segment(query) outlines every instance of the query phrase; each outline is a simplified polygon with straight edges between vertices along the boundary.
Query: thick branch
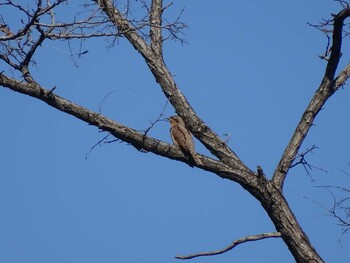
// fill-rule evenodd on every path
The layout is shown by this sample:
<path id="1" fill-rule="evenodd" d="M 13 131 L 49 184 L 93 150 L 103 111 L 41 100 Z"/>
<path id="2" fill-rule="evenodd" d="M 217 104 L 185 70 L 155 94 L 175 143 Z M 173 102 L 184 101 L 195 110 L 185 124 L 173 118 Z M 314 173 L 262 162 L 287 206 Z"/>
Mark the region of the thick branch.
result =
<path id="1" fill-rule="evenodd" d="M 334 16 L 332 43 L 331 54 L 326 69 L 325 74 L 319 88 L 315 93 L 303 115 L 290 141 L 283 154 L 275 171 L 272 179 L 276 186 L 282 189 L 287 174 L 297 154 L 300 147 L 313 123 L 315 118 L 326 102 L 334 93 L 340 85 L 342 85 L 349 76 L 349 66 L 342 72 L 338 78 L 334 82 L 334 76 L 337 69 L 341 54 L 343 23 L 346 18 L 350 16 L 350 8 L 346 8 Z"/>
<path id="2" fill-rule="evenodd" d="M 280 233 L 282 238 L 294 257 L 296 262 L 301 263 L 311 263 L 309 262 L 319 263 L 324 262 L 315 249 L 297 221 L 295 216 L 289 206 L 282 192 L 272 182 L 268 181 L 264 187 L 261 187 L 260 193 L 256 196 L 268 214 L 275 226 L 277 231 Z"/>
<path id="3" fill-rule="evenodd" d="M 18 81 L 12 78 L 6 76 L 0 73 L 0 86 L 6 87 L 14 91 L 34 97 L 44 102 L 57 109 L 75 117 L 89 124 L 97 127 L 104 131 L 111 133 L 114 137 L 130 144 L 139 150 L 143 149 L 143 150 L 172 159 L 178 160 L 190 164 L 178 147 L 174 145 L 149 137 L 142 133 L 107 118 L 102 115 L 92 111 L 54 94 L 53 90 L 44 89 L 36 83 L 34 81 L 30 83 Z M 198 155 L 203 161 L 203 165 L 199 168 L 215 173 L 221 177 L 235 181 L 243 185 L 250 185 L 255 179 L 255 177 L 239 169 L 230 168 L 222 163 L 202 155 Z"/>
<path id="4" fill-rule="evenodd" d="M 280 232 L 282 237 L 298 262 L 313 262 L 309 259 L 312 259 L 316 262 L 324 262 L 319 257 L 305 234 L 300 227 L 281 192 L 263 176 L 258 176 L 237 168 L 230 167 L 220 162 L 204 156 L 199 155 L 203 164 L 200 168 L 214 173 L 223 178 L 235 181 L 244 187 L 258 199 L 267 212 L 274 223 L 278 232 Z M 65 112 L 89 124 L 97 127 L 104 131 L 111 133 L 116 138 L 131 144 L 138 149 L 143 149 L 168 158 L 179 160 L 185 162 L 187 161 L 178 147 L 166 143 L 147 136 L 144 134 L 107 118 L 54 94 L 52 90 L 44 89 L 33 81 L 32 83 L 21 82 L 0 73 L 0 86 L 6 87 L 14 91 L 34 97 L 61 111 Z"/>
<path id="5" fill-rule="evenodd" d="M 227 252 L 231 250 L 238 245 L 251 241 L 255 241 L 264 239 L 269 238 L 277 238 L 282 236 L 279 232 L 273 232 L 271 233 L 265 233 L 257 235 L 253 235 L 249 236 L 233 241 L 230 245 L 223 249 L 209 252 L 204 252 L 183 256 L 179 255 L 174 258 L 181 259 L 191 259 L 196 257 L 205 256 L 212 256 L 222 254 Z"/>
<path id="6" fill-rule="evenodd" d="M 133 46 L 146 60 L 146 61 L 153 58 L 151 50 L 141 36 L 138 35 L 135 28 L 130 24 L 128 20 L 124 18 L 120 11 L 114 7 L 112 0 L 93 0 L 98 4 L 118 30 L 120 34 L 123 34 Z"/>
<path id="7" fill-rule="evenodd" d="M 108 0 L 95 0 L 119 30 L 129 41 L 132 45 L 144 58 L 147 64 L 163 91 L 165 95 L 173 106 L 178 114 L 183 118 L 188 127 L 197 139 L 201 141 L 206 148 L 214 155 L 229 166 L 238 168 L 252 174 L 254 174 L 225 143 L 221 139 L 218 135 L 214 132 L 198 117 L 185 97 L 175 83 L 171 74 L 167 68 L 163 60 L 159 60 L 159 58 L 136 31 L 134 27 L 125 19 L 118 9 L 114 7 L 112 1 Z"/>
<path id="8" fill-rule="evenodd" d="M 161 59 L 162 55 L 162 41 L 163 43 L 162 34 L 162 10 L 163 12 L 162 4 L 163 0 L 153 0 L 151 5 L 150 16 L 150 32 L 151 44 L 151 48 L 155 54 L 156 53 Z"/>
<path id="9" fill-rule="evenodd" d="M 118 30 L 117 34 L 125 36 L 132 45 L 143 57 L 165 95 L 178 113 L 184 120 L 192 132 L 220 161 L 199 155 L 203 165 L 196 166 L 238 183 L 258 199 L 271 218 L 276 228 L 298 262 L 322 262 L 322 261 L 298 223 L 281 191 L 284 178 L 291 164 L 287 164 L 285 174 L 274 177 L 275 183 L 268 181 L 261 170 L 256 174 L 249 170 L 233 151 L 197 116 L 185 97 L 175 83 L 171 74 L 159 54 L 157 43 L 152 40 L 149 46 L 135 26 L 123 16 L 110 0 L 94 0 L 105 13 L 109 19 Z M 187 160 L 176 146 L 157 140 L 137 131 L 107 118 L 71 102 L 54 94 L 52 90 L 45 89 L 30 79 L 26 78 L 26 82 L 21 82 L 0 73 L 0 85 L 10 89 L 36 98 L 59 110 L 63 111 L 103 130 L 110 133 L 117 138 L 130 144 L 139 150 L 145 150 L 169 158 L 187 162 Z M 303 124 L 297 130 L 296 134 L 305 136 L 312 123 L 314 117 L 320 109 L 320 102 L 325 101 L 324 97 L 330 96 L 333 88 L 343 84 L 349 75 L 348 70 L 335 81 L 328 80 L 332 74 L 331 67 L 326 72 L 326 78 L 312 102 L 310 107 L 303 116 Z M 297 137 L 284 158 L 293 161 L 300 146 L 295 147 L 295 143 L 301 143 L 303 139 Z M 161 11 L 156 11 L 161 5 L 161 0 L 155 2 L 151 8 L 154 12 L 155 23 L 161 24 Z M 154 25 L 154 39 L 161 37 L 161 31 L 157 31 Z M 36 25 L 44 28 L 44 25 L 35 21 Z M 283 161 L 281 167 L 285 168 Z M 293 156 L 293 150 L 297 151 Z"/>
<path id="10" fill-rule="evenodd" d="M 342 41 L 343 28 L 344 20 L 348 18 L 350 15 L 350 8 L 348 7 L 339 12 L 338 14 L 334 16 L 333 29 L 332 41 L 331 54 L 326 68 L 325 77 L 326 78 L 330 81 L 334 80 L 335 73 L 337 69 L 341 55 Z"/>

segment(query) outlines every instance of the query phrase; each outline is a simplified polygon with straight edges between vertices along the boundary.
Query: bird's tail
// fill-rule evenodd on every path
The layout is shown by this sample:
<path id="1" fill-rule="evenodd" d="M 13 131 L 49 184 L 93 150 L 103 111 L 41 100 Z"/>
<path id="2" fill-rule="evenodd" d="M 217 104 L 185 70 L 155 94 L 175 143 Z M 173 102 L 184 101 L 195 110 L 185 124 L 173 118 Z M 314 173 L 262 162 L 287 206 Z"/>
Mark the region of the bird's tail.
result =
<path id="1" fill-rule="evenodd" d="M 191 158 L 193 162 L 198 165 L 202 165 L 202 161 L 200 160 L 197 154 L 194 149 L 191 149 L 189 152 L 189 154 L 190 160 Z"/>

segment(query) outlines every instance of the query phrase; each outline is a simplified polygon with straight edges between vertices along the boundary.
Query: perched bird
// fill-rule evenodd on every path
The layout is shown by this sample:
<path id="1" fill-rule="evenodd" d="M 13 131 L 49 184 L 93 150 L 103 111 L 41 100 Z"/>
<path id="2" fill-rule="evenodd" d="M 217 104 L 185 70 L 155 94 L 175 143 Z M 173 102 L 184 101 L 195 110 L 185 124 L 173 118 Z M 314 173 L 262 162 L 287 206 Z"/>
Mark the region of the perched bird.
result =
<path id="1" fill-rule="evenodd" d="M 200 159 L 198 157 L 195 151 L 195 147 L 192 136 L 190 132 L 186 127 L 184 122 L 180 116 L 172 116 L 169 118 L 170 126 L 170 132 L 173 143 L 178 146 L 185 156 L 188 159 L 197 164 L 201 165 L 202 163 Z"/>

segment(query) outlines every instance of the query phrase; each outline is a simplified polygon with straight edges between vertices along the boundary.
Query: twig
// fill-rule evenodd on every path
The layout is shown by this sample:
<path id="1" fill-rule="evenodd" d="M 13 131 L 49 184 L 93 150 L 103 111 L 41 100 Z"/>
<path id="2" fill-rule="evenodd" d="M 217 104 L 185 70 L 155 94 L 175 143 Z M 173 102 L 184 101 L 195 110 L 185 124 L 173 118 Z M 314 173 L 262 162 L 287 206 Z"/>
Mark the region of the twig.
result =
<path id="1" fill-rule="evenodd" d="M 247 242 L 260 240 L 268 238 L 277 238 L 281 237 L 281 233 L 277 232 L 269 232 L 271 233 L 266 233 L 255 235 L 248 236 L 237 240 L 233 241 L 230 245 L 223 249 L 209 252 L 204 252 L 183 256 L 179 255 L 174 258 L 181 259 L 190 259 L 202 256 L 212 256 L 222 254 L 231 250 L 238 245 Z"/>
<path id="2" fill-rule="evenodd" d="M 85 159 L 87 160 L 92 151 L 98 146 L 101 146 L 101 143 L 107 140 L 107 138 L 112 134 L 107 134 L 106 136 L 101 139 L 96 143 L 92 146 L 91 146 L 89 151 L 85 154 Z"/>
<path id="3" fill-rule="evenodd" d="M 169 102 L 168 99 L 163 107 L 161 112 L 157 118 L 156 121 L 152 121 L 150 120 L 151 125 L 144 131 L 144 136 L 146 137 L 149 131 L 154 127 L 156 123 L 160 121 L 164 121 L 164 119 L 163 118 L 165 114 L 164 113 L 166 109 Z"/>
<path id="4" fill-rule="evenodd" d="M 350 197 L 346 197 L 339 200 L 336 196 L 330 189 L 334 189 L 342 191 L 349 193 L 350 191 L 349 189 L 342 187 L 337 186 L 333 186 L 327 185 L 329 186 L 317 186 L 315 187 L 322 188 L 326 188 L 326 189 L 332 197 L 333 203 L 332 207 L 328 208 L 323 205 L 319 204 L 320 206 L 326 210 L 326 211 L 330 214 L 328 215 L 333 217 L 338 221 L 338 225 L 342 227 L 342 236 L 350 230 L 350 208 L 347 204 L 348 201 L 349 203 Z"/>
<path id="5" fill-rule="evenodd" d="M 126 89 L 122 89 L 114 90 L 106 94 L 101 101 L 99 105 L 99 114 L 102 114 L 102 107 L 108 97 L 115 93 L 120 92 L 120 91 L 128 89 L 129 88 L 124 88 Z"/>

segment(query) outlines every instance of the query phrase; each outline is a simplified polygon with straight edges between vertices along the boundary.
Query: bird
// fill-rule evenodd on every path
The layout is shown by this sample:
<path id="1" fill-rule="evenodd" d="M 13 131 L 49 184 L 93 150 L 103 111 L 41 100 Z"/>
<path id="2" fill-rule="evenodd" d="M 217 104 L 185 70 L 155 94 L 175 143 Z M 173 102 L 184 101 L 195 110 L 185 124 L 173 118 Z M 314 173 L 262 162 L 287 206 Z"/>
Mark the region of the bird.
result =
<path id="1" fill-rule="evenodd" d="M 168 119 L 170 123 L 170 132 L 173 143 L 180 148 L 180 149 L 186 158 L 195 163 L 195 164 L 202 165 L 202 163 L 197 154 L 195 151 L 195 147 L 194 142 L 192 136 L 190 132 L 186 127 L 185 123 L 181 117 L 176 115 L 177 116 L 172 116 L 168 118 Z"/>

